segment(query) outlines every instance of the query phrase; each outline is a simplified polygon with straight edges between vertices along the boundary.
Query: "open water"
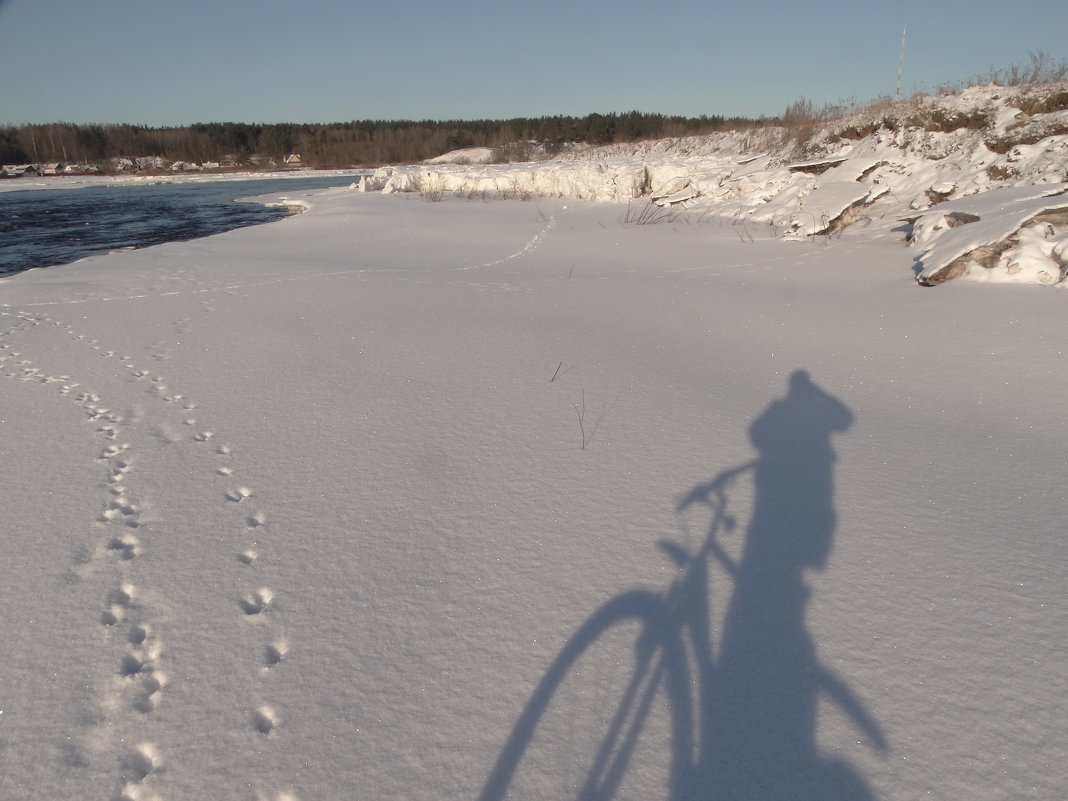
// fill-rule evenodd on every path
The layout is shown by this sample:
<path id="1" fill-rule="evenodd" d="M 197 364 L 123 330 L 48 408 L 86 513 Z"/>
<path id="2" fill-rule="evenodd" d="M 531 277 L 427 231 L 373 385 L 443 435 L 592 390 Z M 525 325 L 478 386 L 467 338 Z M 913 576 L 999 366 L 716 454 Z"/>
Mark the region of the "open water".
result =
<path id="1" fill-rule="evenodd" d="M 351 185 L 353 176 L 318 177 L 132 185 L 105 185 L 65 189 L 18 189 L 0 192 L 0 276 L 28 269 L 70 263 L 86 257 L 122 248 L 135 248 L 202 237 L 237 228 L 273 221 L 289 215 L 287 209 L 236 200 L 279 191 L 289 192 Z"/>

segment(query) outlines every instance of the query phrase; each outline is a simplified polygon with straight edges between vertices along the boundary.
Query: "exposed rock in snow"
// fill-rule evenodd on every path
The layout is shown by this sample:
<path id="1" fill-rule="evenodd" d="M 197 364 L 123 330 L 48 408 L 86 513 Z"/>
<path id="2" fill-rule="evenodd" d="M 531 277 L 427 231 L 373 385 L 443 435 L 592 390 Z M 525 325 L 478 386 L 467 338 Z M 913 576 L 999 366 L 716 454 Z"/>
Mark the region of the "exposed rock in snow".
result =
<path id="1" fill-rule="evenodd" d="M 816 175 L 822 174 L 829 169 L 840 165 L 847 160 L 846 157 L 838 157 L 834 158 L 813 160 L 789 165 L 787 169 L 792 172 L 801 172 Z"/>

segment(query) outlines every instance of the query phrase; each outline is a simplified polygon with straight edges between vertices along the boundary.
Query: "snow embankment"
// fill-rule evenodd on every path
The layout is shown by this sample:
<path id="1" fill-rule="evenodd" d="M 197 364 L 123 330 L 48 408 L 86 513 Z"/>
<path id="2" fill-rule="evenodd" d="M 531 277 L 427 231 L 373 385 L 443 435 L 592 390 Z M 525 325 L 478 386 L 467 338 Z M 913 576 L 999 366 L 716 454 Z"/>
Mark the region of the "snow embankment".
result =
<path id="1" fill-rule="evenodd" d="M 471 147 L 454 150 L 427 160 L 423 163 L 430 164 L 479 164 L 492 163 L 496 158 L 495 149 L 487 147 Z"/>
<path id="2" fill-rule="evenodd" d="M 923 249 L 917 259 L 919 281 L 925 285 L 936 285 L 964 275 L 980 278 L 996 277 L 1001 280 L 1050 284 L 1062 281 L 1068 264 L 1068 195 L 1064 189 L 1035 186 L 990 191 L 938 206 L 911 220 L 913 227 L 911 241 Z"/>
<path id="3" fill-rule="evenodd" d="M 623 203 L 642 197 L 660 206 L 681 205 L 768 226 L 778 237 L 795 238 L 832 235 L 857 222 L 906 221 L 920 227 L 905 238 L 923 248 L 914 265 L 918 282 L 928 286 L 963 276 L 997 281 L 1068 285 L 1063 240 L 1068 231 L 1059 200 L 1044 208 L 1023 207 L 1000 194 L 989 202 L 976 199 L 995 189 L 1021 188 L 1027 199 L 1057 195 L 1068 187 L 1068 83 L 1018 87 L 976 86 L 952 96 L 928 97 L 865 111 L 828 124 L 803 142 L 788 129 L 776 127 L 586 149 L 551 160 L 502 165 L 448 163 L 453 153 L 420 165 L 382 168 L 367 183 L 367 188 L 388 192 L 421 192 L 431 200 L 445 192 L 471 196 L 555 196 Z M 976 215 L 983 224 L 957 232 L 939 244 L 961 220 Z M 945 205 L 968 197 L 967 207 Z"/>

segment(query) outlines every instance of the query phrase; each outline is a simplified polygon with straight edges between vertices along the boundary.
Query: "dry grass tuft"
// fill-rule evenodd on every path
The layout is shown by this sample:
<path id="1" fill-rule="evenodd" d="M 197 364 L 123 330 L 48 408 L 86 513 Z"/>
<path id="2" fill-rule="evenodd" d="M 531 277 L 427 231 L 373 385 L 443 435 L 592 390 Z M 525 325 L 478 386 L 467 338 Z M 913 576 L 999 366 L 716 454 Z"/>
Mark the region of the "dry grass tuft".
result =
<path id="1" fill-rule="evenodd" d="M 1049 137 L 1068 134 L 1068 120 L 1060 120 L 1047 124 L 1041 122 L 1019 126 L 1004 136 L 985 140 L 985 145 L 993 152 L 1004 155 L 1017 145 L 1031 145 Z"/>
<path id="2" fill-rule="evenodd" d="M 986 80 L 980 83 L 991 83 L 1007 86 L 1031 86 L 1039 84 L 1047 84 L 1068 80 L 1068 59 L 1055 60 L 1049 54 L 1042 51 L 1029 52 L 1029 63 L 1011 65 L 1005 69 L 992 71 Z"/>

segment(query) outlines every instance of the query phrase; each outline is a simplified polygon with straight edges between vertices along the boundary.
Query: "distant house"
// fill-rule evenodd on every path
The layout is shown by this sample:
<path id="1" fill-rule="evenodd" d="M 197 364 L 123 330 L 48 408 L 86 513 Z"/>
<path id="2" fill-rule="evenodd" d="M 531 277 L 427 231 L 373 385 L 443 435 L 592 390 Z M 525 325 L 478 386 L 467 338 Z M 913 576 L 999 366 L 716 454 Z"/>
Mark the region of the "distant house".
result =
<path id="1" fill-rule="evenodd" d="M 65 164 L 57 174 L 86 176 L 84 175 L 95 175 L 100 174 L 100 168 L 94 165 L 70 164 Z"/>
<path id="2" fill-rule="evenodd" d="M 283 161 L 285 167 L 292 168 L 299 168 L 305 166 L 300 154 L 288 154 Z"/>

